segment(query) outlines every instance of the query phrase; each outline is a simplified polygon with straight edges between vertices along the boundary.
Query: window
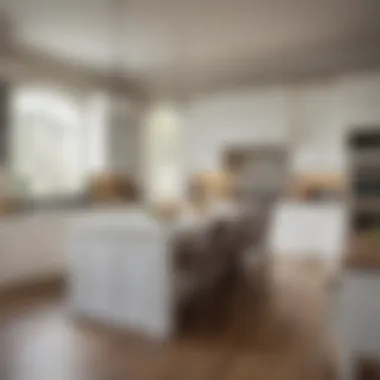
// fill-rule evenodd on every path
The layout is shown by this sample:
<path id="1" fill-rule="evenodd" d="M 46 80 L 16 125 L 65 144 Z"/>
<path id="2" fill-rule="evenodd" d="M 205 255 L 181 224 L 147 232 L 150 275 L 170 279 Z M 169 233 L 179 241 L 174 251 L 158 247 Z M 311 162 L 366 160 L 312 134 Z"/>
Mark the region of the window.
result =
<path id="1" fill-rule="evenodd" d="M 34 197 L 68 195 L 78 192 L 83 185 L 87 168 L 86 161 L 86 125 L 84 115 L 84 102 L 61 91 L 48 88 L 28 87 L 30 88 L 17 88 L 12 96 L 13 116 L 11 139 L 11 167 L 18 190 L 25 195 Z"/>
<path id="2" fill-rule="evenodd" d="M 182 181 L 180 169 L 178 145 L 179 139 L 179 116 L 176 110 L 168 105 L 158 105 L 152 109 L 148 119 L 148 124 L 146 140 L 147 147 L 146 152 L 148 164 L 147 166 L 148 178 L 147 189 L 148 187 L 148 196 L 151 201 L 161 202 L 162 201 L 174 201 L 180 199 L 182 192 Z"/>

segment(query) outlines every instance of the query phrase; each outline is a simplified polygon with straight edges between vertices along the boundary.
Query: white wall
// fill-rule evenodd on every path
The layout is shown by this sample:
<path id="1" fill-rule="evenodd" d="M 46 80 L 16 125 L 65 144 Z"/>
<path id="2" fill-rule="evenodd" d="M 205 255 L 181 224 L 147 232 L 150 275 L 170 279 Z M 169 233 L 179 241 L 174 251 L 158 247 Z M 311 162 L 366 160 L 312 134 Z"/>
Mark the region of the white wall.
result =
<path id="1" fill-rule="evenodd" d="M 238 143 L 249 144 L 288 144 L 292 147 L 291 166 L 297 173 L 314 172 L 325 172 L 344 173 L 346 166 L 346 157 L 344 151 L 344 136 L 349 129 L 358 125 L 376 124 L 380 125 L 380 73 L 365 73 L 362 74 L 343 75 L 322 80 L 305 82 L 297 85 L 265 88 L 261 87 L 210 95 L 192 102 L 184 116 L 185 121 L 182 130 L 182 159 L 185 175 L 200 171 L 215 170 L 220 164 L 221 154 L 225 145 Z"/>
<path id="2" fill-rule="evenodd" d="M 297 132 L 290 135 L 294 150 L 292 151 L 291 164 L 294 171 L 298 173 L 310 172 L 342 172 L 344 169 L 342 137 L 343 127 L 342 119 L 344 103 L 342 103 L 340 81 L 332 80 L 322 82 L 306 84 L 293 88 L 293 95 L 294 106 L 292 110 L 293 120 L 292 131 Z"/>
<path id="3" fill-rule="evenodd" d="M 307 84 L 296 88 L 294 93 L 296 105 L 293 111 L 298 127 L 305 129 L 295 149 L 292 162 L 294 170 L 301 173 L 310 171 L 344 173 L 347 166 L 347 157 L 345 149 L 345 139 L 347 134 L 352 128 L 363 127 L 374 124 L 380 126 L 380 74 L 359 74 L 357 75 L 347 75 L 327 80 L 323 82 Z"/>
<path id="4" fill-rule="evenodd" d="M 182 137 L 181 146 L 183 164 L 186 175 L 201 171 L 216 170 L 219 166 L 222 149 L 228 144 L 250 144 L 283 143 L 287 138 L 289 121 L 287 113 L 289 96 L 287 89 L 282 88 L 257 89 L 219 94 L 198 100 L 191 104 L 184 116 L 185 120 L 182 129 Z"/>

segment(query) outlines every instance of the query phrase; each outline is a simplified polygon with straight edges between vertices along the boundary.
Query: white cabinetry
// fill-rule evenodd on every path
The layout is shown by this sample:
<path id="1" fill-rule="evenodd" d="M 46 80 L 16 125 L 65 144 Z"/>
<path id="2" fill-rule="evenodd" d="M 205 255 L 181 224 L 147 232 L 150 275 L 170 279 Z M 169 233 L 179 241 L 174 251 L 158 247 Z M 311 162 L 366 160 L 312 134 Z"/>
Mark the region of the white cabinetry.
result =
<path id="1" fill-rule="evenodd" d="M 76 226 L 71 237 L 71 242 L 69 248 L 69 270 L 70 278 L 69 305 L 72 311 L 110 325 L 135 329 L 156 337 L 164 337 L 168 335 L 173 327 L 172 318 L 172 310 L 174 302 L 170 253 L 167 247 L 167 230 L 148 216 L 136 215 L 125 215 L 125 218 L 108 216 L 95 221 L 90 219 L 86 223 Z"/>

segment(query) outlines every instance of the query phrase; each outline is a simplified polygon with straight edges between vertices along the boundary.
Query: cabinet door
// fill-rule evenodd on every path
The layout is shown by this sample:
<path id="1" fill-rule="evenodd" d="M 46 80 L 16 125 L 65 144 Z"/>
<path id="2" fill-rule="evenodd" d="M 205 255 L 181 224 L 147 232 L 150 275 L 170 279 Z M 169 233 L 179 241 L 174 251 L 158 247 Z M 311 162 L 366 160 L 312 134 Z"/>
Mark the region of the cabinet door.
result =
<path id="1" fill-rule="evenodd" d="M 106 243 L 100 239 L 95 234 L 92 236 L 87 236 L 75 242 L 71 254 L 71 290 L 73 307 L 78 311 L 87 314 L 91 317 L 104 317 L 109 307 L 110 279 L 110 266 L 111 258 L 108 252 Z"/>
<path id="2" fill-rule="evenodd" d="M 349 346 L 353 352 L 359 352 L 371 356 L 380 354 L 380 321 L 379 317 L 380 307 L 380 281 L 376 274 L 363 274 L 349 273 L 344 276 L 342 287 L 340 305 L 340 326 L 342 337 L 344 344 Z"/>
<path id="3" fill-rule="evenodd" d="M 162 239 L 148 233 L 141 234 L 135 233 L 134 236 L 124 237 L 124 243 L 120 244 L 118 252 L 114 252 L 115 268 L 113 282 L 113 308 L 117 313 L 118 321 L 125 326 L 140 329 L 147 333 L 160 334 L 166 334 L 171 325 L 170 303 L 172 299 L 170 292 L 169 266 L 167 262 L 166 246 Z"/>

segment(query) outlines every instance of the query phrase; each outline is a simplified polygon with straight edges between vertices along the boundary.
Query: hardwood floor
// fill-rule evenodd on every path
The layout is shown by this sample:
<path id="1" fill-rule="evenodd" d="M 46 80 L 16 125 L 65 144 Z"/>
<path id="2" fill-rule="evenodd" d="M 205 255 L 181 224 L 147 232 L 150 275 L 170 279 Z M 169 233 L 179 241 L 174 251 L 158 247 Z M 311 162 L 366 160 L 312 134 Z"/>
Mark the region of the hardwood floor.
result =
<path id="1" fill-rule="evenodd" d="M 229 290 L 202 307 L 181 330 L 176 338 L 169 342 L 157 344 L 129 333 L 113 331 L 74 321 L 67 313 L 61 296 L 48 293 L 20 303 L 12 303 L 0 309 L 0 380 L 177 380 L 246 380 L 250 379 L 267 380 L 324 380 L 335 378 L 333 369 L 334 355 L 324 331 L 322 302 L 323 296 L 321 276 L 315 271 L 299 267 L 276 265 L 266 286 L 255 284 L 253 274 L 249 279 L 230 286 Z"/>

